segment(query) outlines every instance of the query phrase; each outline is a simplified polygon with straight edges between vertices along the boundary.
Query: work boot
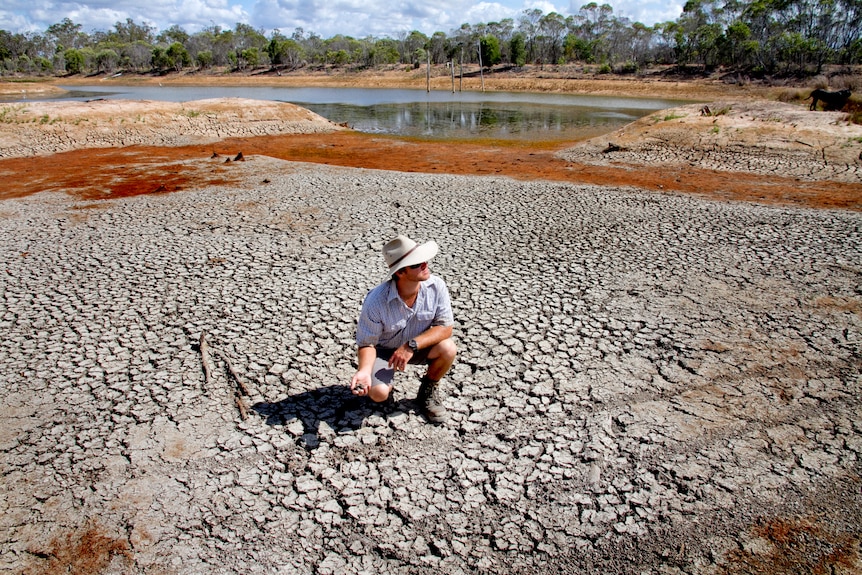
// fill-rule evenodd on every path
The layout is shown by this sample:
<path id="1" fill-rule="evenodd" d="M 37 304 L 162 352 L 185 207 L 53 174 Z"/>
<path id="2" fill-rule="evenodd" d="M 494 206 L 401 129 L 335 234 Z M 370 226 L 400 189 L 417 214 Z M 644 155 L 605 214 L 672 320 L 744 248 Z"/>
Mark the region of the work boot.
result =
<path id="1" fill-rule="evenodd" d="M 439 424 L 445 422 L 447 418 L 447 410 L 443 405 L 439 395 L 439 382 L 423 377 L 417 395 L 416 400 L 422 413 L 430 423 Z"/>

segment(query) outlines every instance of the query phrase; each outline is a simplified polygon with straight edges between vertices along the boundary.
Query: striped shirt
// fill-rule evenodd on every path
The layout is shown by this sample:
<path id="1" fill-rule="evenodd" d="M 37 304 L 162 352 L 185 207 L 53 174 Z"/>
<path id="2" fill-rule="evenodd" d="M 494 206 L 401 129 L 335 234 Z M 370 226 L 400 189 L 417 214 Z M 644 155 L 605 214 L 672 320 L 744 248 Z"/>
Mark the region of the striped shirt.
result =
<path id="1" fill-rule="evenodd" d="M 394 280 L 386 281 L 370 291 L 364 300 L 357 327 L 356 340 L 357 347 L 375 346 L 390 349 L 399 347 L 434 326 L 450 326 L 455 324 L 448 289 L 442 278 L 432 275 L 429 279 L 420 283 L 419 293 L 413 307 L 408 307 L 400 297 Z"/>

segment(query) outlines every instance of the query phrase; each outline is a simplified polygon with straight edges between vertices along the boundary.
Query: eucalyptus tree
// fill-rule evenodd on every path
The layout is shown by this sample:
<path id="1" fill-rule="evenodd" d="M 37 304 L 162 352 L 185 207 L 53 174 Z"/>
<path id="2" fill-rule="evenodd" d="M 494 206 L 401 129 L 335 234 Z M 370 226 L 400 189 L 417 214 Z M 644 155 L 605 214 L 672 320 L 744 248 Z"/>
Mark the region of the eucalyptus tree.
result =
<path id="1" fill-rule="evenodd" d="M 108 47 L 102 47 L 96 51 L 95 59 L 96 71 L 97 72 L 113 73 L 117 68 L 120 62 L 120 56 L 115 49 Z"/>
<path id="2" fill-rule="evenodd" d="M 424 33 L 414 30 L 406 34 L 400 34 L 401 48 L 399 52 L 401 57 L 401 63 L 410 64 L 414 67 L 417 67 L 425 62 L 427 56 L 426 50 L 429 45 L 429 39 Z"/>
<path id="3" fill-rule="evenodd" d="M 223 30 L 220 26 L 214 25 L 204 29 L 190 37 L 188 41 L 190 45 L 195 47 L 197 53 L 204 52 L 209 52 L 211 55 L 210 61 L 212 66 L 225 66 L 230 63 L 229 54 L 234 50 L 233 39 L 234 35 L 232 30 Z"/>
<path id="4" fill-rule="evenodd" d="M 279 32 L 275 30 L 272 34 L 269 42 L 266 48 L 266 51 L 272 65 L 277 66 L 285 66 L 289 68 L 296 68 L 303 62 L 303 50 L 300 44 L 292 38 L 287 38 Z"/>
<path id="5" fill-rule="evenodd" d="M 715 3 L 709 0 L 688 0 L 679 19 L 675 37 L 677 46 L 677 59 L 679 65 L 698 64 L 706 68 L 716 65 L 719 51 L 718 39 L 723 35 L 723 30 L 718 17 L 720 9 Z"/>
<path id="6" fill-rule="evenodd" d="M 397 64 L 400 58 L 398 49 L 399 45 L 395 39 L 386 37 L 375 39 L 369 55 L 369 61 L 372 66 Z"/>
<path id="7" fill-rule="evenodd" d="M 130 44 L 136 42 L 143 42 L 152 44 L 154 40 L 154 36 L 155 28 L 146 24 L 137 24 L 131 18 L 127 18 L 125 22 L 116 22 L 113 31 L 107 32 L 107 40 L 113 42 L 120 44 Z"/>
<path id="8" fill-rule="evenodd" d="M 839 16 L 833 24 L 830 30 L 834 37 L 834 42 L 836 50 L 836 61 L 843 64 L 857 64 L 862 62 L 862 0 L 837 0 L 836 6 Z"/>
<path id="9" fill-rule="evenodd" d="M 87 34 L 82 31 L 82 25 L 74 23 L 70 18 L 64 18 L 60 23 L 56 23 L 51 25 L 47 28 L 46 35 L 55 42 L 55 49 L 59 51 L 75 48 L 82 48 L 89 44 L 89 38 Z"/>
<path id="10" fill-rule="evenodd" d="M 496 36 L 491 34 L 487 34 L 480 39 L 479 44 L 479 48 L 481 53 L 481 57 L 480 61 L 483 67 L 489 68 L 501 62 L 501 56 L 500 43 Z"/>
<path id="11" fill-rule="evenodd" d="M 438 31 L 433 33 L 428 42 L 428 49 L 432 63 L 437 64 L 441 64 L 448 61 L 451 55 L 449 51 L 450 43 L 448 38 L 445 33 L 441 31 Z"/>
<path id="12" fill-rule="evenodd" d="M 526 49 L 526 44 L 523 33 L 519 32 L 513 35 L 509 43 L 509 62 L 514 65 L 520 67 L 525 65 L 527 56 Z"/>
<path id="13" fill-rule="evenodd" d="M 491 35 L 497 38 L 499 44 L 501 55 L 501 61 L 510 61 L 510 43 L 515 31 L 515 24 L 513 18 L 508 18 L 498 21 L 488 22 L 484 27 L 481 35 Z"/>
<path id="14" fill-rule="evenodd" d="M 625 45 L 628 51 L 628 55 L 624 59 L 634 63 L 640 68 L 653 61 L 655 57 L 653 50 L 656 35 L 655 28 L 648 27 L 639 22 L 635 22 L 627 28 L 627 37 L 625 41 Z"/>
<path id="15" fill-rule="evenodd" d="M 354 38 L 338 34 L 324 41 L 326 63 L 341 66 L 356 63 L 361 63 L 362 51 L 362 43 Z"/>
<path id="16" fill-rule="evenodd" d="M 450 37 L 450 48 L 453 60 L 456 60 L 460 63 L 472 63 L 478 61 L 478 57 L 477 46 L 480 35 L 473 25 L 464 22 L 458 29 L 451 32 Z"/>
<path id="17" fill-rule="evenodd" d="M 570 41 L 571 46 L 579 50 L 584 61 L 595 63 L 604 63 L 610 59 L 610 53 L 609 38 L 611 31 L 613 19 L 613 8 L 608 4 L 599 5 L 594 1 L 581 7 L 578 12 L 572 16 L 569 26 L 570 31 L 580 42 Z"/>
<path id="18" fill-rule="evenodd" d="M 539 22 L 543 15 L 542 11 L 537 8 L 524 10 L 520 16 L 518 22 L 518 29 L 524 36 L 526 45 L 527 57 L 527 62 L 533 62 L 538 61 L 538 49 L 536 43 L 537 37 L 540 33 L 539 28 Z"/>
<path id="19" fill-rule="evenodd" d="M 536 40 L 538 47 L 538 56 L 540 64 L 555 64 L 559 63 L 563 55 L 563 42 L 567 27 L 566 18 L 556 12 L 552 12 L 541 17 L 538 22 L 538 35 Z"/>
<path id="20" fill-rule="evenodd" d="M 178 25 L 173 25 L 168 28 L 157 35 L 155 39 L 157 42 L 169 45 L 174 42 L 178 42 L 184 45 L 187 45 L 190 39 L 190 35 L 181 27 Z"/>

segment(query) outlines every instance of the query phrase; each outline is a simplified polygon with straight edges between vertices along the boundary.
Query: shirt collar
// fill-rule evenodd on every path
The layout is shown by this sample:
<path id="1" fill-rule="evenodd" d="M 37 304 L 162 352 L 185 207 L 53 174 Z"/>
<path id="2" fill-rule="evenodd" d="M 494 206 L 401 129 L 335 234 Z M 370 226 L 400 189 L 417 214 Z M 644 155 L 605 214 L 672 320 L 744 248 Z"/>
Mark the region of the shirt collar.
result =
<path id="1" fill-rule="evenodd" d="M 397 284 L 394 279 L 390 279 L 388 283 L 389 283 L 389 290 L 387 298 L 387 303 L 394 301 L 392 300 L 400 299 L 397 288 Z M 425 281 L 421 281 L 419 285 L 419 294 L 421 294 L 424 287 Z"/>

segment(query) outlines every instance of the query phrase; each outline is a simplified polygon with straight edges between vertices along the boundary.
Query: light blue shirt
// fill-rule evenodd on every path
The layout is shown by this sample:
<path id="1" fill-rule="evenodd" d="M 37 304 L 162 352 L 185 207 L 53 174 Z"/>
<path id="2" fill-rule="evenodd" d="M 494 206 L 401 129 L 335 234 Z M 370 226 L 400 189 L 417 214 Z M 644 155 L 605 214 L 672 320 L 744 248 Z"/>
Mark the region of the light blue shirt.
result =
<path id="1" fill-rule="evenodd" d="M 399 296 L 395 280 L 390 280 L 379 285 L 370 291 L 364 300 L 357 327 L 356 342 L 358 347 L 375 346 L 390 349 L 399 347 L 434 326 L 450 326 L 455 324 L 448 289 L 442 278 L 432 275 L 429 279 L 420 283 L 420 289 L 413 307 L 409 308 Z"/>

